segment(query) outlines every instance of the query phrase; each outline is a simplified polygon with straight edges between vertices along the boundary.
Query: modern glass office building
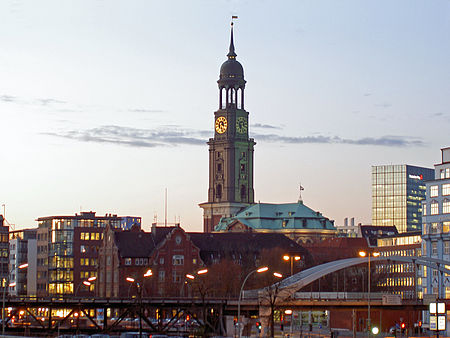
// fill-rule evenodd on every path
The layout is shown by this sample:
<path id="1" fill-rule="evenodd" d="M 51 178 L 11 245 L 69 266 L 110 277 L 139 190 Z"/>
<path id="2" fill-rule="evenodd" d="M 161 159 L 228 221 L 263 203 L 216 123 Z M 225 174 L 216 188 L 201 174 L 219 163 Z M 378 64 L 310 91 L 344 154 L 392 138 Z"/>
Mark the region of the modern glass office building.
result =
<path id="1" fill-rule="evenodd" d="M 396 226 L 399 233 L 410 231 L 421 231 L 422 217 L 422 210 L 421 201 L 425 199 L 426 193 L 425 181 L 434 179 L 434 169 L 406 165 L 402 165 L 381 165 L 372 167 L 372 225 L 377 226 Z"/>
<path id="2" fill-rule="evenodd" d="M 108 214 L 101 216 L 96 216 L 95 212 L 82 212 L 73 216 L 51 216 L 38 218 L 37 243 L 37 292 L 38 296 L 75 294 L 82 295 L 89 292 L 93 294 L 93 288 L 88 290 L 82 287 L 83 280 L 96 276 L 98 256 L 98 251 L 103 239 L 103 231 L 108 226 L 115 229 L 121 229 L 123 225 L 129 224 L 134 219 L 136 226 L 141 227 L 141 217 L 122 216 Z"/>

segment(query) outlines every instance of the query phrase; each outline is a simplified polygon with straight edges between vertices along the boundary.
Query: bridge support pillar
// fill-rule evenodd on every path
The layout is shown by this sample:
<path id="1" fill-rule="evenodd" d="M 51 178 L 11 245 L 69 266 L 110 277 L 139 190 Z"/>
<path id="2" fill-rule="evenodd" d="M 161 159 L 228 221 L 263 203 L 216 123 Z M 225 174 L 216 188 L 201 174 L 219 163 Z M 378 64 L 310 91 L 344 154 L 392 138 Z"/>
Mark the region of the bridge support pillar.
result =
<path id="1" fill-rule="evenodd" d="M 259 319 L 261 323 L 261 332 L 259 337 L 263 338 L 264 337 L 270 337 L 270 318 L 271 312 L 270 307 L 260 305 L 259 308 Z"/>

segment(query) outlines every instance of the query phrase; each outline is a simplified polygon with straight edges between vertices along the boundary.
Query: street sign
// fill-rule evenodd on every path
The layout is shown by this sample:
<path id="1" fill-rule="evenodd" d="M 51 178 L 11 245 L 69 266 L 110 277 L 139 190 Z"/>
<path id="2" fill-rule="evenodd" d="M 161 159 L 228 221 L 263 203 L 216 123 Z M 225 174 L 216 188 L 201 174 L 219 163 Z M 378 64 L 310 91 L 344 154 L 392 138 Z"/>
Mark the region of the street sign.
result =
<path id="1" fill-rule="evenodd" d="M 439 315 L 438 318 L 438 323 L 437 327 L 438 326 L 437 330 L 439 331 L 443 331 L 446 330 L 446 316 L 444 315 Z"/>
<path id="2" fill-rule="evenodd" d="M 435 316 L 430 316 L 430 330 L 437 330 L 437 317 Z"/>

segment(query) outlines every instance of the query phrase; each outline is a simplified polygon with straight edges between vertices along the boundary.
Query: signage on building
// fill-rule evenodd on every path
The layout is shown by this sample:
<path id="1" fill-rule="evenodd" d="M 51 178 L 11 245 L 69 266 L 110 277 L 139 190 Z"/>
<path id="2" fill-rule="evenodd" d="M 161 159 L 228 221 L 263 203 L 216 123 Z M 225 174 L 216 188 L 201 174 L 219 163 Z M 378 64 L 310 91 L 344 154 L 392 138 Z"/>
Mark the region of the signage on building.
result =
<path id="1" fill-rule="evenodd" d="M 423 176 L 422 174 L 418 175 L 414 175 L 411 174 L 410 173 L 409 178 L 414 179 L 423 180 Z"/>
<path id="2" fill-rule="evenodd" d="M 430 320 L 430 330 L 441 331 L 447 330 L 446 329 L 446 312 L 445 303 L 434 303 L 434 302 L 429 304 Z"/>

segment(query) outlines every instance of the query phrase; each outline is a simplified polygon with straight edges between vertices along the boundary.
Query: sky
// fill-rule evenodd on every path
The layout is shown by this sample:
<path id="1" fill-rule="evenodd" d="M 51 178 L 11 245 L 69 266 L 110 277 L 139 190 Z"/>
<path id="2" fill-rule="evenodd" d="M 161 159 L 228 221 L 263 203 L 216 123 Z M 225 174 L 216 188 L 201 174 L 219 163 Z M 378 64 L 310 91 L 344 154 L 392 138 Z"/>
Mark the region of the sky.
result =
<path id="1" fill-rule="evenodd" d="M 168 222 L 181 221 L 181 226 L 189 231 L 202 231 L 202 211 L 197 205 L 207 200 L 208 178 L 208 139 L 213 136 L 214 113 L 218 108 L 218 79 L 220 66 L 226 59 L 229 44 L 231 15 L 236 15 L 234 37 L 237 59 L 243 64 L 246 81 L 246 108 L 249 112 L 249 133 L 255 140 L 255 201 L 275 203 L 298 201 L 300 182 L 304 203 L 342 225 L 344 217 L 354 217 L 357 223 L 371 224 L 371 165 L 406 164 L 431 167 L 440 161 L 440 148 L 450 146 L 450 0 L 409 0 L 343 1 L 307 0 L 278 1 L 198 0 L 183 1 L 123 0 L 5 0 L 0 3 L 0 203 L 8 221 L 17 229 L 36 226 L 37 217 L 74 214 L 83 211 L 140 216 L 147 231 L 154 220 L 164 222 L 164 204 L 166 188 Z"/>

